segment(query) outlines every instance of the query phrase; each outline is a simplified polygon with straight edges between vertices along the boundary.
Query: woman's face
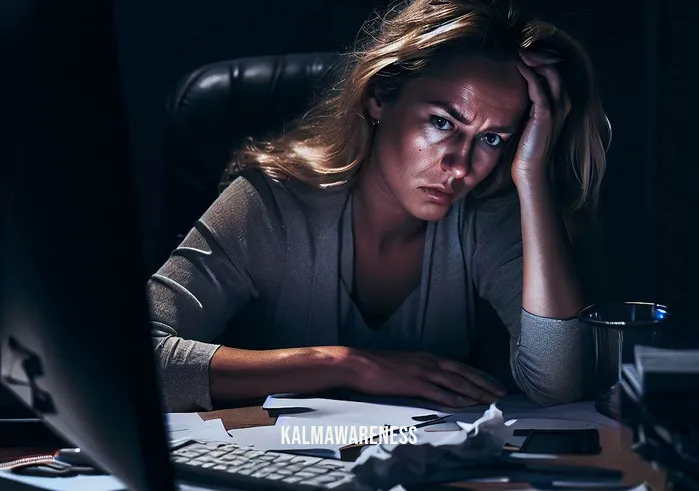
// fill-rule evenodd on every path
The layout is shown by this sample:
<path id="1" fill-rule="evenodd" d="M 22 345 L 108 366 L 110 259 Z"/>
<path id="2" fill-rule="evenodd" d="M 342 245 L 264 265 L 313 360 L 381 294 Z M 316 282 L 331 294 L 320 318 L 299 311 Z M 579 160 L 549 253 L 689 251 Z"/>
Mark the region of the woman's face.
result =
<path id="1" fill-rule="evenodd" d="M 410 81 L 405 85 L 396 99 L 389 102 L 381 101 L 381 95 L 369 98 L 367 109 L 371 117 L 378 121 L 369 165 L 376 171 L 388 196 L 413 216 L 423 220 L 439 220 L 446 214 L 452 204 L 466 195 L 493 171 L 503 151 L 517 131 L 527 108 L 529 100 L 526 82 L 517 69 L 516 61 L 496 61 L 482 56 L 458 56 L 444 63 L 439 70 L 428 76 Z"/>

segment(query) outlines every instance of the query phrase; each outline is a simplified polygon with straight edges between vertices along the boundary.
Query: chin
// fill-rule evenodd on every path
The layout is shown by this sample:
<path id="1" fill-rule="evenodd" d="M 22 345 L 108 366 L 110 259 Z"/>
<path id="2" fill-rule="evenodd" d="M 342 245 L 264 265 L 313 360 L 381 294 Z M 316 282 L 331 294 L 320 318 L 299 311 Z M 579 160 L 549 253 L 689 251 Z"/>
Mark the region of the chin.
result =
<path id="1" fill-rule="evenodd" d="M 428 221 L 438 221 L 444 218 L 447 214 L 452 205 L 442 206 L 431 204 L 414 207 L 412 211 L 413 216 L 421 220 Z"/>

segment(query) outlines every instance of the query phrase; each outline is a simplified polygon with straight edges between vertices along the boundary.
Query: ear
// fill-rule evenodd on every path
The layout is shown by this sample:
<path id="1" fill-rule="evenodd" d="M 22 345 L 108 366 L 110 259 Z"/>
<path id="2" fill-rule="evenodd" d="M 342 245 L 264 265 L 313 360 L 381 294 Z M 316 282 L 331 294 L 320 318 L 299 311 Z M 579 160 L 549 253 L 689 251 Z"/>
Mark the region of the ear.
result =
<path id="1" fill-rule="evenodd" d="M 365 100 L 365 108 L 367 112 L 373 121 L 380 121 L 385 105 L 383 101 L 383 97 L 380 96 L 380 90 L 378 90 L 375 84 L 373 84 Z"/>

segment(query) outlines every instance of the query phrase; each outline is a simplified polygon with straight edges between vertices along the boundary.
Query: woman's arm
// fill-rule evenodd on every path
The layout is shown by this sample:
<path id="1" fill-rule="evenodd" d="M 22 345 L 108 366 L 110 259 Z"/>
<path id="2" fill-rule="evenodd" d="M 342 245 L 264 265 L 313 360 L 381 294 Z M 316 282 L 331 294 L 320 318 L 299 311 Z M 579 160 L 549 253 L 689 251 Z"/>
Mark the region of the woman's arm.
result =
<path id="1" fill-rule="evenodd" d="M 523 308 L 523 276 L 524 265 L 520 199 L 517 193 L 512 192 L 506 195 L 490 198 L 479 204 L 475 211 L 473 233 L 475 244 L 471 263 L 473 279 L 479 295 L 492 305 L 510 334 L 510 366 L 512 374 L 519 388 L 538 404 L 547 405 L 569 402 L 579 399 L 585 395 L 594 372 L 594 355 L 591 330 L 575 318 L 537 315 Z M 487 328 L 478 324 L 477 329 Z"/>
<path id="2" fill-rule="evenodd" d="M 222 403 L 239 400 L 255 399 L 276 393 L 311 393 L 349 386 L 353 375 L 348 362 L 350 349 L 337 346 L 312 347 L 266 350 L 246 350 L 224 347 L 217 350 L 211 361 L 210 373 L 211 393 L 213 400 Z"/>
<path id="3" fill-rule="evenodd" d="M 570 248 L 560 212 L 555 201 L 549 171 L 556 144 L 571 108 L 571 102 L 555 64 L 558 60 L 536 53 L 524 53 L 519 64 L 520 72 L 526 81 L 531 105 L 530 113 L 516 152 L 512 166 L 511 174 L 519 195 L 521 212 L 524 268 L 522 303 L 524 309 L 534 315 L 563 319 L 572 318 L 584 307 L 581 285 L 570 257 Z"/>
<path id="4" fill-rule="evenodd" d="M 308 348 L 262 351 L 243 350 L 225 347 L 211 342 L 226 328 L 231 317 L 245 305 L 275 284 L 277 276 L 283 269 L 285 239 L 281 222 L 273 208 L 274 201 L 265 181 L 258 176 L 250 176 L 248 180 L 241 178 L 232 183 L 201 218 L 168 260 L 147 282 L 152 331 L 165 405 L 168 411 L 211 410 L 215 403 L 263 396 L 277 392 L 306 392 L 328 389 L 347 382 L 342 362 L 344 352 L 339 348 Z"/>
<path id="5" fill-rule="evenodd" d="M 476 222 L 476 250 L 474 256 L 474 274 L 479 293 L 493 304 L 510 331 L 512 337 L 510 361 L 513 375 L 519 386 L 535 401 L 544 405 L 574 401 L 585 395 L 594 376 L 594 348 L 591 329 L 575 319 L 585 302 L 581 284 L 574 263 L 569 242 L 548 176 L 554 147 L 570 110 L 570 102 L 555 66 L 556 61 L 542 54 L 523 54 L 519 68 L 527 84 L 532 107 L 516 151 L 511 171 L 517 191 L 517 199 L 494 200 L 482 208 Z"/>
<path id="6" fill-rule="evenodd" d="M 523 179 L 516 182 L 520 202 L 523 258 L 523 274 L 522 307 L 528 312 L 537 316 L 560 319 L 573 319 L 585 305 L 581 285 L 570 252 L 570 246 L 560 214 L 556 207 L 548 182 L 544 176 L 538 179 Z"/>

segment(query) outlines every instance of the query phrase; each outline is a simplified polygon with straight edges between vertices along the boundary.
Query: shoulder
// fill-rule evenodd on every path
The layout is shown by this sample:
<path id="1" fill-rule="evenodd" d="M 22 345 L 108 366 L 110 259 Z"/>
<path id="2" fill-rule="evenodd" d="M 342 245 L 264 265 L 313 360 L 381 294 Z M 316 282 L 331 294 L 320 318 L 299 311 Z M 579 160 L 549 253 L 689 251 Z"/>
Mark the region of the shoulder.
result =
<path id="1" fill-rule="evenodd" d="M 321 222 L 340 212 L 346 201 L 348 194 L 348 186 L 344 185 L 330 188 L 319 188 L 295 179 L 281 180 L 273 179 L 260 170 L 255 169 L 245 172 L 231 182 L 222 193 L 209 215 L 215 219 L 220 216 L 222 223 L 238 222 L 239 225 L 253 226 L 258 228 L 284 231 L 290 227 L 298 226 L 303 222 Z"/>
<path id="2" fill-rule="evenodd" d="M 279 207 L 273 189 L 273 181 L 260 172 L 255 171 L 246 173 L 234 179 L 221 193 L 217 199 L 202 217 L 202 221 L 216 229 L 224 229 L 242 226 L 246 228 L 254 223 L 258 227 L 273 229 L 279 228 L 283 226 Z"/>

